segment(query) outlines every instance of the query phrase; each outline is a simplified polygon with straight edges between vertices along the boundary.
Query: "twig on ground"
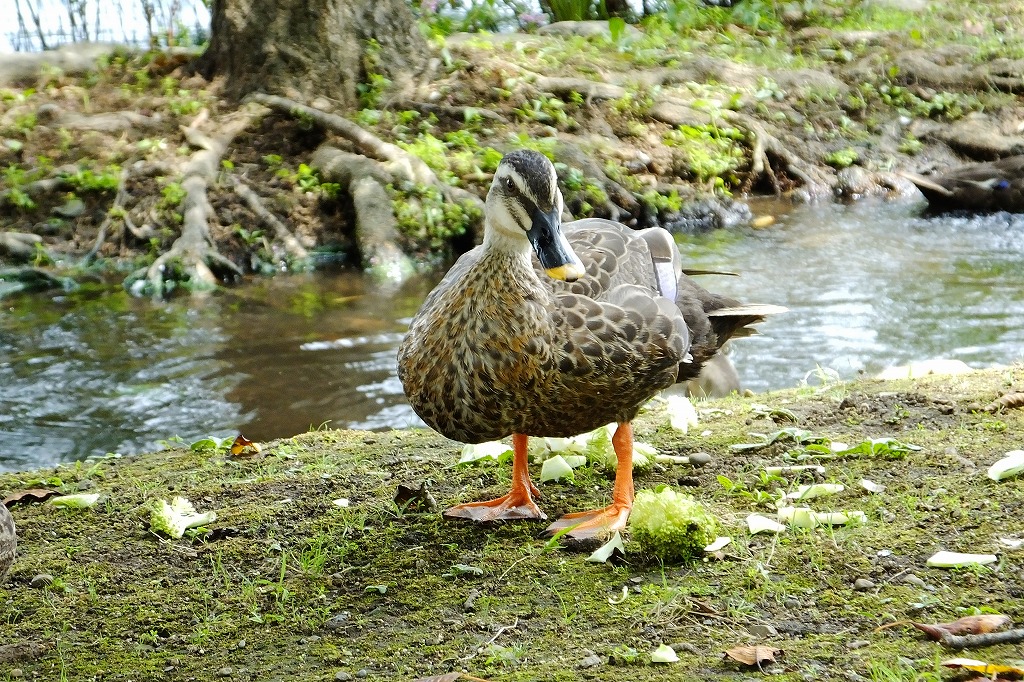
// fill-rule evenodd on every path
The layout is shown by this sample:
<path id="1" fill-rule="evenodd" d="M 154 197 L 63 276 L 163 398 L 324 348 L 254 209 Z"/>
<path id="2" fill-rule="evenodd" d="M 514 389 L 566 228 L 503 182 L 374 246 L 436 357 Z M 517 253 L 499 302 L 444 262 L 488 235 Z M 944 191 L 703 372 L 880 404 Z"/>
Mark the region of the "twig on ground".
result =
<path id="1" fill-rule="evenodd" d="M 962 649 L 1003 644 L 1024 642 L 1024 627 L 1003 631 L 978 634 L 958 635 L 945 635 L 939 640 L 943 644 L 954 649 Z"/>

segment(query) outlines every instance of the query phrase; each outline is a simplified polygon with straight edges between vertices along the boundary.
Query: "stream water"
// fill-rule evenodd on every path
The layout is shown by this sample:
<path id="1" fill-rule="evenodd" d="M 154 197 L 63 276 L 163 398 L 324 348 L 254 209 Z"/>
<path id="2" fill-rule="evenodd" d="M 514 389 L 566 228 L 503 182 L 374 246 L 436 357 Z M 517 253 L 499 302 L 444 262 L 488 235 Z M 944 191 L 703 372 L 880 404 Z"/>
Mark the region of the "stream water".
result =
<path id="1" fill-rule="evenodd" d="M 109 452 L 127 454 L 160 447 L 160 441 L 179 435 L 187 442 L 202 436 L 243 434 L 256 441 L 288 436 L 328 423 L 331 427 L 382 429 L 417 424 L 395 375 L 395 350 L 408 322 L 434 281 L 416 280 L 392 295 L 376 292 L 360 275 L 319 273 L 262 280 L 206 297 L 156 303 L 127 296 L 119 287 L 85 286 L 73 292 L 8 298 L 0 306 L 0 470 L 32 468 Z M 1024 358 L 1024 216 L 919 217 L 917 203 L 865 203 L 853 205 L 759 206 L 759 210 L 780 213 L 770 229 L 719 231 L 680 244 L 693 267 L 740 272 L 741 277 L 705 276 L 702 284 L 745 301 L 781 304 L 791 309 L 760 326 L 763 335 L 734 343 L 732 356 L 746 387 L 759 391 L 795 386 L 819 366 L 850 377 L 917 360 L 952 357 L 979 368 Z"/>

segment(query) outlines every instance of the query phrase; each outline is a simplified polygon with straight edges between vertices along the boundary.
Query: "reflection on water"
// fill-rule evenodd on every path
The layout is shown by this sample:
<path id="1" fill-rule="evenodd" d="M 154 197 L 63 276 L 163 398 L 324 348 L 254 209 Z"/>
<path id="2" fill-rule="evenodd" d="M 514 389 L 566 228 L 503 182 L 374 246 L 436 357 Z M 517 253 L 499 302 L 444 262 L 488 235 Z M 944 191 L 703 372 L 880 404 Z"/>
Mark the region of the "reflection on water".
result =
<path id="1" fill-rule="evenodd" d="M 110 451 L 129 453 L 155 448 L 159 440 L 178 435 L 186 440 L 241 431 L 256 441 L 291 435 L 321 426 L 381 429 L 419 423 L 405 403 L 394 370 L 396 345 L 432 281 L 415 281 L 395 295 L 372 293 L 360 276 L 321 273 L 262 281 L 207 297 L 159 303 L 129 298 L 117 288 L 82 289 L 76 293 L 7 299 L 0 310 L 0 469 L 23 469 Z M 1024 340 L 1024 218 L 1005 214 L 974 218 L 917 218 L 914 205 L 865 203 L 847 207 L 827 205 L 793 209 L 768 230 L 723 232 L 686 242 L 682 247 L 693 267 L 741 272 L 742 277 L 706 276 L 704 285 L 743 300 L 787 305 L 792 311 L 760 326 L 764 335 L 734 343 L 733 356 L 745 385 L 758 391 L 793 386 L 819 365 L 848 377 L 915 360 L 956 357 L 976 367 L 1021 360 Z"/>

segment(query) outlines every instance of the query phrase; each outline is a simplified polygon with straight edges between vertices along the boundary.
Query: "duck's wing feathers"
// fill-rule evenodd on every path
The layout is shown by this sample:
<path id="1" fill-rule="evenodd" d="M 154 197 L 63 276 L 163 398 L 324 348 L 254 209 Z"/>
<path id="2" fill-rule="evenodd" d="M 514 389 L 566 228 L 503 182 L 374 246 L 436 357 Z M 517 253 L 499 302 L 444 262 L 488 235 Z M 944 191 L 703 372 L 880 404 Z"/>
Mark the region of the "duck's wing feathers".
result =
<path id="1" fill-rule="evenodd" d="M 689 328 L 692 345 L 699 360 L 708 357 L 730 337 L 747 336 L 756 333 L 750 326 L 786 309 L 779 306 L 750 304 L 742 305 L 734 299 L 707 291 L 688 276 L 689 270 L 683 266 L 681 255 L 670 233 L 661 228 L 634 230 L 614 221 L 594 218 L 565 223 L 562 228 L 568 240 L 585 265 L 588 276 L 572 284 L 555 284 L 573 292 L 606 301 L 610 291 L 623 284 L 636 285 L 674 301 Z"/>

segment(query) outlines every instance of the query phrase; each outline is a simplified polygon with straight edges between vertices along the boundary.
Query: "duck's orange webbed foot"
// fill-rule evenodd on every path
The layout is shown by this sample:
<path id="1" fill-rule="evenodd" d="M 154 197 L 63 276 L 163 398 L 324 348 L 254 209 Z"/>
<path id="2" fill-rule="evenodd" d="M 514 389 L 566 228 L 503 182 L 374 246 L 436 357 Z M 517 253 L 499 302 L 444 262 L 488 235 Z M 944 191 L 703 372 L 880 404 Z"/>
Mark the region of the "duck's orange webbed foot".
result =
<path id="1" fill-rule="evenodd" d="M 493 500 L 474 502 L 457 505 L 446 510 L 443 514 L 448 517 L 465 518 L 480 522 L 503 520 L 532 519 L 547 519 L 546 515 L 542 512 L 530 496 L 519 494 L 516 490 Z"/>
<path id="2" fill-rule="evenodd" d="M 576 541 L 595 539 L 605 539 L 617 531 L 625 529 L 633 505 L 634 491 L 632 476 L 632 456 L 633 436 L 632 425 L 628 422 L 621 422 L 618 426 L 612 438 L 612 442 L 617 458 L 616 475 L 611 504 L 605 508 L 567 514 L 563 516 L 545 530 L 547 534 L 553 535 L 570 528 L 564 536 Z"/>
<path id="3" fill-rule="evenodd" d="M 576 540 L 605 539 L 611 536 L 614 532 L 624 530 L 631 510 L 631 505 L 614 503 L 605 508 L 567 514 L 552 523 L 545 532 L 549 537 L 567 529 L 571 529 L 564 536 Z"/>
<path id="4" fill-rule="evenodd" d="M 527 436 L 520 434 L 513 434 L 513 449 L 514 453 L 512 487 L 508 494 L 491 500 L 460 504 L 445 510 L 444 515 L 448 517 L 465 518 L 480 522 L 503 520 L 536 519 L 547 519 L 546 515 L 542 512 L 533 500 L 534 496 L 539 496 L 539 491 L 530 479 L 528 469 Z"/>

